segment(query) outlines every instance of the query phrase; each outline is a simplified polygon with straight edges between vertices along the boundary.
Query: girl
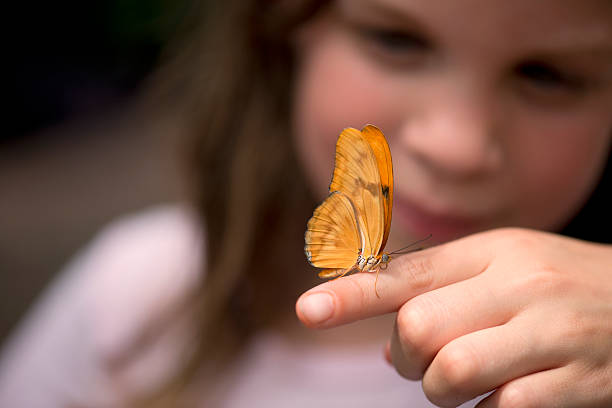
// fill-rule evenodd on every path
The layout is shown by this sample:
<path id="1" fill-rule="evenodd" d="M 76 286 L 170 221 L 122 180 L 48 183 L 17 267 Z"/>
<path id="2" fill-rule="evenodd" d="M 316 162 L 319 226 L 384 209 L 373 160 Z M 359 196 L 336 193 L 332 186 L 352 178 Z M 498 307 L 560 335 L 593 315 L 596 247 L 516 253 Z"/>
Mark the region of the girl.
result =
<path id="1" fill-rule="evenodd" d="M 606 0 L 492 0 L 433 2 L 426 0 L 339 0 L 332 2 L 227 2 L 208 13 L 203 43 L 191 42 L 175 60 L 190 99 L 200 138 L 194 149 L 199 176 L 197 210 L 171 206 L 118 222 L 89 247 L 32 314 L 6 349 L 0 371 L 0 406 L 120 406 L 134 403 L 143 405 L 258 406 L 456 406 L 486 393 L 479 407 L 608 407 L 612 402 L 612 254 L 604 194 L 612 128 L 612 5 Z M 395 259 L 379 277 L 380 300 L 374 293 L 374 274 L 358 274 L 322 284 L 302 295 L 296 305 L 298 317 L 307 327 L 336 329 L 325 331 L 308 330 L 296 324 L 292 304 L 315 281 L 302 253 L 304 225 L 317 201 L 325 197 L 332 170 L 335 139 L 343 127 L 375 123 L 388 137 L 394 160 L 395 186 L 394 222 L 387 248 L 395 249 L 430 233 L 440 245 Z M 398 373 L 382 364 L 378 349 L 391 336 L 386 354 Z M 564 231 L 582 240 L 555 234 Z"/>

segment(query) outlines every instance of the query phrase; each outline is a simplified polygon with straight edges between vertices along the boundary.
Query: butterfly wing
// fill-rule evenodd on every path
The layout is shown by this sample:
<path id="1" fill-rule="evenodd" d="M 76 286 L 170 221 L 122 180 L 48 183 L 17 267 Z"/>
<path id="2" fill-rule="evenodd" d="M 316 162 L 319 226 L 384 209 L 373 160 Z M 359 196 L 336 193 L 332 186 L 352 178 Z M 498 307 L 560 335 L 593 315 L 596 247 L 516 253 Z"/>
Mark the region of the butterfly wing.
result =
<path id="1" fill-rule="evenodd" d="M 361 132 L 363 136 L 369 144 L 375 156 L 380 177 L 382 197 L 384 206 L 384 231 L 381 245 L 380 245 L 378 254 L 380 255 L 386 244 L 390 230 L 392 213 L 393 197 L 393 191 L 394 187 L 393 180 L 393 172 L 392 159 L 390 149 L 383 133 L 375 125 L 368 125 L 363 128 Z"/>
<path id="2" fill-rule="evenodd" d="M 336 145 L 335 168 L 330 188 L 330 192 L 339 191 L 348 196 L 356 208 L 358 216 L 358 223 L 364 236 L 363 256 L 377 255 L 381 249 L 385 227 L 385 207 L 381 185 L 381 179 L 376 154 L 368 141 L 359 130 L 352 128 L 346 128 L 340 135 Z"/>
<path id="3" fill-rule="evenodd" d="M 307 225 L 307 230 L 305 234 L 305 252 L 309 261 L 313 266 L 321 268 L 330 268 L 343 270 L 354 267 L 362 245 L 363 237 L 358 221 L 357 210 L 348 196 L 341 192 L 333 192 L 315 210 Z"/>

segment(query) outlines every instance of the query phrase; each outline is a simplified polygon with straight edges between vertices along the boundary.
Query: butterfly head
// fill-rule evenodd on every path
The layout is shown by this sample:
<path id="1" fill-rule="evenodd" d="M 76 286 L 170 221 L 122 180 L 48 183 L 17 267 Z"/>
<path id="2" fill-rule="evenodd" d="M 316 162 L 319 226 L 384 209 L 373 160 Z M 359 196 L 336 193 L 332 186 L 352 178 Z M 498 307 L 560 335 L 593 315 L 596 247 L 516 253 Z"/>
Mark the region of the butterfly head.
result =
<path id="1" fill-rule="evenodd" d="M 380 257 L 378 263 L 379 268 L 382 270 L 388 269 L 387 268 L 388 264 L 391 260 L 391 258 L 389 254 L 387 253 L 383 253 Z"/>

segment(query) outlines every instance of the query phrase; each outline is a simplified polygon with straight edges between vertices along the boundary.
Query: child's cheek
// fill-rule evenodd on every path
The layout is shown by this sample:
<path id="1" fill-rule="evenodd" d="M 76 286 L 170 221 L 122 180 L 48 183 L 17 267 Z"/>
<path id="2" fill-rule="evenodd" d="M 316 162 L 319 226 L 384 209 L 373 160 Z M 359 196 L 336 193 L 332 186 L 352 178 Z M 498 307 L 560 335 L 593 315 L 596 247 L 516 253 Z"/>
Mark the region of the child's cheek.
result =
<path id="1" fill-rule="evenodd" d="M 576 212 L 589 196 L 598 179 L 608 154 L 610 139 L 608 132 L 593 117 L 586 120 L 575 118 L 571 121 L 558 120 L 558 123 L 547 123 L 541 120 L 526 124 L 515 144 L 510 143 L 511 155 L 517 158 L 516 163 L 517 173 L 514 178 L 519 181 L 520 187 L 517 188 L 517 196 L 521 198 L 519 206 L 522 208 L 519 223 L 547 230 L 555 230 L 562 226 Z M 598 127 L 590 124 L 597 123 Z"/>
<path id="2" fill-rule="evenodd" d="M 341 130 L 347 127 L 362 128 L 366 123 L 380 124 L 385 118 L 386 97 L 379 84 L 376 71 L 360 56 L 359 52 L 343 34 L 332 30 L 327 36 L 323 37 L 315 44 L 311 44 L 304 50 L 296 86 L 293 117 L 294 134 L 298 153 L 316 194 L 325 195 L 331 178 L 334 160 L 335 142 Z"/>

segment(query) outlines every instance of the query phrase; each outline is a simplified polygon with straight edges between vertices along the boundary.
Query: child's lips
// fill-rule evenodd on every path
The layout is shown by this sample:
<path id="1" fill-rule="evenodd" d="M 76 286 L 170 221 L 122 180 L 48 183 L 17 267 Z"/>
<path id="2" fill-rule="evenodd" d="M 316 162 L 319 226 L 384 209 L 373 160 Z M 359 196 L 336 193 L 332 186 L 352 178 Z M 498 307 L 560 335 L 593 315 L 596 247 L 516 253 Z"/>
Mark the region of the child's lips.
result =
<path id="1" fill-rule="evenodd" d="M 475 217 L 467 217 L 453 214 L 449 212 L 436 212 L 432 210 L 404 198 L 397 197 L 394 201 L 394 212 L 393 216 L 410 232 L 414 234 L 418 237 L 423 236 L 432 235 L 432 239 L 436 242 L 445 242 L 478 231 L 483 224 L 483 220 Z"/>

